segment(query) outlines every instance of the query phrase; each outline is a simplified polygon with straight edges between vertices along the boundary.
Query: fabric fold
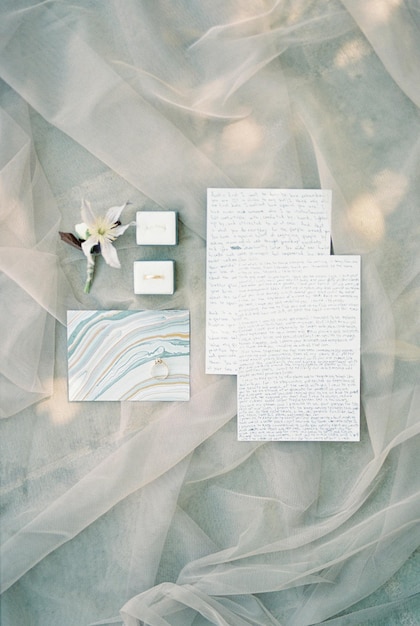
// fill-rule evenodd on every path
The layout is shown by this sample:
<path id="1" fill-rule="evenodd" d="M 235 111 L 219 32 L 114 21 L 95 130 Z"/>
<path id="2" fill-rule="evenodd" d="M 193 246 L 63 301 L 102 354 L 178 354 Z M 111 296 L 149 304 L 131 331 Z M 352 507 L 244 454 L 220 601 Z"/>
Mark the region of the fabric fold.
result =
<path id="1" fill-rule="evenodd" d="M 0 422 L 2 522 L 2 625 L 75 626 L 106 623 L 158 626 L 258 625 L 295 626 L 369 624 L 377 626 L 414 622 L 418 612 L 417 591 L 420 486 L 418 473 L 420 292 L 419 165 L 419 13 L 413 0 L 264 0 L 193 3 L 182 0 L 71 0 L 3 0 L 0 9 L 0 269 L 2 352 L 0 366 Z M 238 187 L 332 189 L 332 243 L 336 255 L 360 254 L 362 271 L 360 443 L 237 442 L 235 378 L 205 375 L 206 188 Z M 67 389 L 66 309 L 190 309 L 191 401 L 181 405 L 164 403 L 68 402 Z M 114 242 L 122 268 L 111 268 L 98 257 L 91 292 L 85 295 L 86 260 L 82 252 L 60 241 L 58 231 L 71 232 L 79 221 L 82 198 L 90 202 L 95 215 L 128 201 L 122 224 L 134 221 L 136 211 L 168 209 L 178 212 L 178 245 L 158 248 L 137 245 L 134 227 Z M 141 260 L 174 259 L 177 291 L 171 296 L 136 296 L 133 292 L 133 262 Z"/>
<path id="2" fill-rule="evenodd" d="M 72 538 L 125 497 L 156 479 L 179 463 L 199 444 L 235 415 L 236 399 L 232 392 L 232 381 L 228 379 L 216 384 L 226 399 L 226 404 L 222 415 L 214 415 L 214 406 L 208 405 L 200 409 L 201 393 L 196 394 L 186 408 L 181 403 L 168 410 L 158 421 L 153 423 L 136 435 L 110 456 L 5 543 L 2 549 L 3 580 L 1 588 L 5 590 L 48 554 Z M 178 439 L 177 446 L 167 440 L 168 424 L 175 422 Z M 137 463 L 140 457 L 143 463 Z M 167 454 L 162 454 L 163 447 Z"/>

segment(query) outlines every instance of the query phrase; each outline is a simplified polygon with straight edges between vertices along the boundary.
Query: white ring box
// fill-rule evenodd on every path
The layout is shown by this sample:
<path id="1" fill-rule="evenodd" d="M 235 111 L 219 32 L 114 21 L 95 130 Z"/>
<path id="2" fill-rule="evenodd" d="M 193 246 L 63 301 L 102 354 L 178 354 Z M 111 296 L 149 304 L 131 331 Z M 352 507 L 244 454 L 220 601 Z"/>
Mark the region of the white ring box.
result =
<path id="1" fill-rule="evenodd" d="M 138 245 L 177 245 L 177 213 L 174 211 L 138 211 L 136 214 L 136 241 Z"/>
<path id="2" fill-rule="evenodd" d="M 164 294 L 171 295 L 174 293 L 174 268 L 175 262 L 171 260 L 163 261 L 138 261 L 134 262 L 134 293 L 142 295 Z"/>

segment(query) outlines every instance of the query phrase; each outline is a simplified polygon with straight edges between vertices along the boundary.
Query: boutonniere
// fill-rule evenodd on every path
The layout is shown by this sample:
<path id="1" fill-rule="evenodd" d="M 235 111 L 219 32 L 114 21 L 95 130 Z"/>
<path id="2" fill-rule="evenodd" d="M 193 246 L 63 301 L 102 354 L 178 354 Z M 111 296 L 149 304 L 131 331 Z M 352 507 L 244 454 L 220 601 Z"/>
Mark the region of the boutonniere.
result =
<path id="1" fill-rule="evenodd" d="M 75 230 L 77 237 L 72 233 L 59 232 L 61 239 L 70 245 L 82 250 L 87 259 L 87 274 L 84 292 L 89 293 L 93 279 L 95 263 L 95 256 L 101 254 L 108 265 L 115 268 L 121 268 L 117 252 L 112 244 L 115 239 L 124 233 L 127 228 L 134 223 L 122 225 L 119 219 L 123 210 L 129 203 L 128 201 L 123 205 L 109 208 L 103 216 L 95 216 L 88 201 L 82 200 L 81 212 L 82 222 L 75 225 Z"/>

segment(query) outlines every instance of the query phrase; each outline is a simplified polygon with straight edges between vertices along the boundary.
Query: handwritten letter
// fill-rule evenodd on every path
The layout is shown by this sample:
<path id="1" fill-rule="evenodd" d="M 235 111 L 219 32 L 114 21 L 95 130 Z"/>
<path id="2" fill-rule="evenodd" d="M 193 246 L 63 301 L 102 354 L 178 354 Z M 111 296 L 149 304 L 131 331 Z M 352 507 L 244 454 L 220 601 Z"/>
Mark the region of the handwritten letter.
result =
<path id="1" fill-rule="evenodd" d="M 238 375 L 238 439 L 254 441 L 359 441 L 360 345 L 360 256 L 318 257 L 259 258 L 247 264 L 247 273 L 240 271 L 238 284 L 240 291 L 238 356 L 240 365 Z"/>
<path id="2" fill-rule="evenodd" d="M 206 372 L 214 374 L 236 374 L 238 370 L 237 348 L 238 304 L 242 296 L 238 283 L 238 256 L 245 251 L 252 253 L 254 259 L 268 254 L 289 255 L 299 254 L 328 255 L 330 248 L 330 216 L 331 192 L 326 190 L 230 189 L 209 189 L 207 197 L 207 274 L 206 339 Z"/>

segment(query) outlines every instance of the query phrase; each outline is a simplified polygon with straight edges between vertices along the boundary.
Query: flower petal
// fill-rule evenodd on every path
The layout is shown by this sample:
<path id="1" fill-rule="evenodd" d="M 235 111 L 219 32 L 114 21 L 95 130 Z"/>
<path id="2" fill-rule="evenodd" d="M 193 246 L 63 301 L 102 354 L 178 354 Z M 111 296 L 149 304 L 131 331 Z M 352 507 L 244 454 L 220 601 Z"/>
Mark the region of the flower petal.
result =
<path id="1" fill-rule="evenodd" d="M 101 252 L 104 259 L 106 263 L 112 267 L 117 268 L 121 267 L 116 249 L 113 246 L 106 238 L 101 243 Z"/>
<path id="2" fill-rule="evenodd" d="M 123 234 L 128 227 L 133 224 L 134 224 L 134 222 L 126 225 L 120 225 L 115 227 L 110 230 L 110 234 L 115 238 L 116 238 Z"/>
<path id="3" fill-rule="evenodd" d="M 114 223 L 118 221 L 122 211 L 129 204 L 127 201 L 124 205 L 120 206 L 115 206 L 108 209 L 106 213 L 106 220 L 110 222 L 110 223 Z"/>
<path id="4" fill-rule="evenodd" d="M 81 213 L 82 219 L 87 225 L 91 225 L 95 222 L 96 218 L 93 212 L 90 204 L 88 200 L 82 199 L 81 209 Z"/>
<path id="5" fill-rule="evenodd" d="M 98 237 L 92 236 L 90 236 L 86 241 L 82 242 L 81 246 L 83 251 L 83 252 L 90 262 L 92 262 L 92 256 L 91 251 L 93 247 L 99 243 Z"/>
<path id="6" fill-rule="evenodd" d="M 78 236 L 82 239 L 86 240 L 88 237 L 88 228 L 87 224 L 83 222 L 84 223 L 76 224 L 75 226 L 75 230 Z"/>

